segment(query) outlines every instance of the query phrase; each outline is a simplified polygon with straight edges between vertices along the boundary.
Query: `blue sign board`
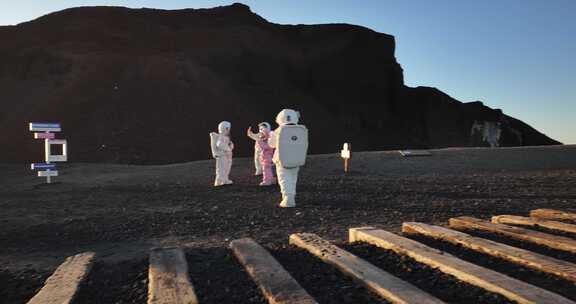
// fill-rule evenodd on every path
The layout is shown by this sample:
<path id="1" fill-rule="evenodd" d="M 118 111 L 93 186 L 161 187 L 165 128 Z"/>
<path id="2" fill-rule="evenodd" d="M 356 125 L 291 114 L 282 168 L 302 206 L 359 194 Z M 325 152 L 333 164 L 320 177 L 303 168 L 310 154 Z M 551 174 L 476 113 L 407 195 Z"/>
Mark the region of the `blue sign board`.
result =
<path id="1" fill-rule="evenodd" d="M 31 165 L 31 170 L 52 170 L 56 169 L 56 164 L 38 163 L 34 163 L 32 164 Z"/>
<path id="2" fill-rule="evenodd" d="M 29 123 L 29 129 L 30 131 L 41 132 L 57 132 L 61 131 L 61 125 L 58 123 L 37 123 L 31 122 L 33 123 Z"/>

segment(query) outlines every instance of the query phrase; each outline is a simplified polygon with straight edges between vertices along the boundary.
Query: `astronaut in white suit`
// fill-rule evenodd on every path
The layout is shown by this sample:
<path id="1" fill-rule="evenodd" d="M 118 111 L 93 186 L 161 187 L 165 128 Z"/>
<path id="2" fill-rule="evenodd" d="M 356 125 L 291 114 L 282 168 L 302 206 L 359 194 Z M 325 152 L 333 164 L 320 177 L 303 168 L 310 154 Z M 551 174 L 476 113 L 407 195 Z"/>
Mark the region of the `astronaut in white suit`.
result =
<path id="1" fill-rule="evenodd" d="M 234 183 L 229 178 L 229 174 L 231 169 L 232 163 L 234 145 L 230 138 L 231 123 L 227 121 L 221 121 L 218 126 L 218 133 L 212 132 L 210 133 L 212 154 L 216 161 L 216 176 L 214 186 L 220 186 Z"/>
<path id="2" fill-rule="evenodd" d="M 305 163 L 308 146 L 308 131 L 305 126 L 298 124 L 300 114 L 296 111 L 289 109 L 284 109 L 276 116 L 276 123 L 280 126 L 271 133 L 268 142 L 271 147 L 276 148 L 274 153 L 273 160 L 276 166 L 276 170 L 282 196 L 280 207 L 295 207 L 296 187 L 298 178 L 299 168 Z"/>

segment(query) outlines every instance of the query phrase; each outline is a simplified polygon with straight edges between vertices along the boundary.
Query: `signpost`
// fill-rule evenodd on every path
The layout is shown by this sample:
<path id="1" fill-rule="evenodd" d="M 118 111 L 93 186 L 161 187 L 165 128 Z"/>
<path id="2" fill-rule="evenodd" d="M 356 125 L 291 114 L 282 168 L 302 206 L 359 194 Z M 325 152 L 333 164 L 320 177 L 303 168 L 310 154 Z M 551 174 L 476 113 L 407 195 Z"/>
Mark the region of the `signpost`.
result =
<path id="1" fill-rule="evenodd" d="M 57 123 L 29 123 L 29 130 L 33 132 L 39 132 L 34 134 L 34 139 L 44 139 L 45 147 L 45 163 L 31 163 L 31 170 L 38 170 L 37 175 L 40 177 L 46 177 L 46 182 L 51 184 L 51 177 L 58 176 L 58 172 L 56 169 L 56 165 L 51 162 L 67 162 L 67 141 L 63 139 L 55 139 L 55 134 L 52 132 L 61 132 L 61 125 Z M 62 154 L 52 154 L 52 147 L 57 145 L 61 146 Z"/>
<path id="2" fill-rule="evenodd" d="M 344 162 L 344 172 L 347 174 L 349 171 L 349 163 L 352 155 L 351 150 L 351 145 L 348 143 L 344 143 L 343 148 L 343 149 L 341 152 L 341 157 L 343 158 Z"/>

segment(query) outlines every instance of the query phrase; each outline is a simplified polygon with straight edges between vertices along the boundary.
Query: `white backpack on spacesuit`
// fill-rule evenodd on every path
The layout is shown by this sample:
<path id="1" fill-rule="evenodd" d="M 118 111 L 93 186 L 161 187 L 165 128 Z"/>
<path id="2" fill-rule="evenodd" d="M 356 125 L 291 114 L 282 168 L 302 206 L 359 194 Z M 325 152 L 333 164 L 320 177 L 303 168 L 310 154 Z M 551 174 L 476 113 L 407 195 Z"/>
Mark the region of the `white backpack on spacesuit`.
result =
<path id="1" fill-rule="evenodd" d="M 308 129 L 303 125 L 284 125 L 275 130 L 276 140 L 276 158 L 281 166 L 285 168 L 293 168 L 305 165 L 308 147 Z"/>
<path id="2" fill-rule="evenodd" d="M 210 132 L 210 145 L 213 158 L 217 158 L 217 157 L 221 156 L 217 148 L 217 143 L 219 139 L 219 134 L 215 132 Z"/>

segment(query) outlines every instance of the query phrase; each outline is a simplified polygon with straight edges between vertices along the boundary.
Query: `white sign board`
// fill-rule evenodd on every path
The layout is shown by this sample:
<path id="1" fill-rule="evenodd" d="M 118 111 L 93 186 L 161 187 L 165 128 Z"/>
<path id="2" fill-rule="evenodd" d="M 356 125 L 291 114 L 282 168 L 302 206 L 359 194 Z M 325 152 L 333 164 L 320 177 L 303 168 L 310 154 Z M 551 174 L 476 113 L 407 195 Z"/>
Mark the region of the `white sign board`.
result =
<path id="1" fill-rule="evenodd" d="M 38 177 L 53 177 L 58 176 L 58 171 L 46 170 L 48 171 L 37 171 Z"/>
<path id="2" fill-rule="evenodd" d="M 341 157 L 345 159 L 350 159 L 351 157 L 350 145 L 347 143 L 345 143 L 341 152 Z"/>
<path id="3" fill-rule="evenodd" d="M 45 160 L 47 163 L 52 162 L 66 162 L 67 160 L 67 140 L 59 139 L 48 139 L 46 140 L 45 141 Z M 51 147 L 54 145 L 61 145 L 62 147 L 62 154 L 52 154 Z"/>

